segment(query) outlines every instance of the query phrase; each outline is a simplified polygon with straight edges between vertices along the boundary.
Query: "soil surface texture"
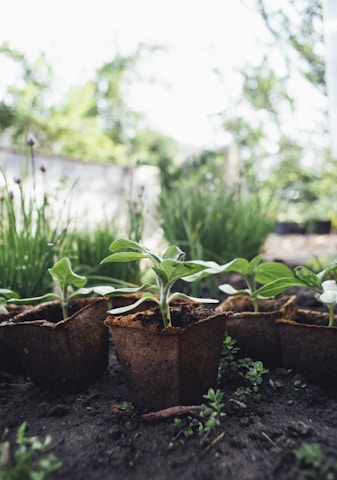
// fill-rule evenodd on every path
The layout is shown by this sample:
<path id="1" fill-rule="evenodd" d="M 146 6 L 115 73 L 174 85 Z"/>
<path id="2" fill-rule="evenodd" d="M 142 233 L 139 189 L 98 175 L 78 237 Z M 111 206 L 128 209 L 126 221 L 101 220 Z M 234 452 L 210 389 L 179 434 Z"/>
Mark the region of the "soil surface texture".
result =
<path id="1" fill-rule="evenodd" d="M 11 456 L 15 451 L 17 430 L 23 422 L 27 422 L 26 436 L 38 436 L 41 440 L 51 434 L 52 441 L 45 452 L 57 455 L 63 465 L 49 478 L 72 480 L 207 480 L 216 479 L 239 480 L 294 480 L 307 478 L 326 479 L 337 479 L 337 472 L 332 465 L 337 459 L 337 393 L 308 383 L 305 378 L 283 369 L 274 370 L 264 374 L 262 384 L 259 388 L 260 399 L 250 397 L 243 399 L 236 394 L 237 388 L 247 386 L 242 378 L 231 380 L 225 377 L 220 380 L 218 387 L 224 394 L 221 420 L 219 425 L 207 434 L 197 434 L 187 437 L 183 434 L 191 423 L 191 418 L 197 419 L 197 412 L 182 415 L 180 430 L 175 423 L 176 414 L 168 418 L 146 418 L 146 412 L 124 407 L 129 400 L 128 392 L 111 340 L 110 347 L 110 363 L 106 374 L 80 394 L 67 394 L 40 390 L 26 378 L 4 374 L 0 374 L 0 434 L 8 429 L 5 439 L 9 441 Z M 306 461 L 300 458 L 299 452 L 308 452 Z M 303 297 L 301 307 L 306 307 Z"/>

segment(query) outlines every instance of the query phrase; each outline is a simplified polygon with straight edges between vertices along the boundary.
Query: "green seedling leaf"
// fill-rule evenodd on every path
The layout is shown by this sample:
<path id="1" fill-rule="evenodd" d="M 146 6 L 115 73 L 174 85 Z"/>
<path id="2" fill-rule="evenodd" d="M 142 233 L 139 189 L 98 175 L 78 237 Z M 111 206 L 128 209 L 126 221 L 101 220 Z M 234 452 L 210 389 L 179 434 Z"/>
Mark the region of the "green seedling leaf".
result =
<path id="1" fill-rule="evenodd" d="M 7 301 L 6 300 L 4 297 L 0 297 L 0 313 L 3 314 L 7 314 L 8 312 L 8 310 L 6 308 Z"/>
<path id="2" fill-rule="evenodd" d="M 160 288 L 159 286 L 150 284 L 148 283 L 144 283 L 143 285 L 136 287 L 124 287 L 112 289 L 110 293 L 106 294 L 107 296 L 111 297 L 123 295 L 130 295 L 143 291 L 159 292 Z M 99 287 L 95 287 L 96 290 Z"/>
<path id="3" fill-rule="evenodd" d="M 303 266 L 299 266 L 295 268 L 295 274 L 305 285 L 318 291 L 322 291 L 321 284 L 321 280 L 319 276 L 310 270 Z"/>
<path id="4" fill-rule="evenodd" d="M 179 261 L 183 261 L 185 256 L 185 254 L 179 247 L 175 245 L 170 245 L 166 250 L 163 255 L 163 259 L 170 259 Z"/>
<path id="5" fill-rule="evenodd" d="M 54 279 L 60 286 L 62 289 L 67 287 L 73 285 L 79 288 L 84 286 L 87 282 L 86 277 L 80 276 L 74 273 L 71 267 L 71 264 L 69 259 L 65 257 L 59 260 L 52 268 L 48 269 L 49 272 Z"/>
<path id="6" fill-rule="evenodd" d="M 214 304 L 219 303 L 219 300 L 218 299 L 208 298 L 203 298 L 195 297 L 180 293 L 174 293 L 170 295 L 169 300 L 170 302 L 175 299 L 182 298 L 180 299 L 185 299 L 194 302 L 199 303 L 203 303 Z"/>
<path id="7" fill-rule="evenodd" d="M 286 277 L 284 278 L 280 278 L 273 281 L 259 288 L 259 289 L 252 293 L 252 298 L 271 298 L 276 296 L 283 292 L 289 288 L 299 286 L 306 287 L 307 284 L 299 279 L 292 277 Z"/>
<path id="8" fill-rule="evenodd" d="M 249 262 L 248 270 L 247 268 L 246 272 L 242 272 L 243 274 L 247 273 L 251 275 L 254 275 L 258 267 L 262 260 L 262 255 L 259 255 L 255 257 Z"/>
<path id="9" fill-rule="evenodd" d="M 179 279 L 184 279 L 201 271 L 205 270 L 208 266 L 202 264 L 202 262 L 196 263 L 189 261 L 183 262 L 169 259 L 166 259 L 161 262 L 160 266 L 155 270 L 156 274 L 160 269 L 165 275 L 168 283 L 172 283 Z"/>
<path id="10" fill-rule="evenodd" d="M 146 254 L 132 251 L 128 251 L 124 252 L 120 251 L 106 257 L 100 262 L 101 264 L 105 263 L 114 262 L 120 262 L 122 263 L 134 261 L 138 261 L 144 258 L 148 258 Z"/>
<path id="11" fill-rule="evenodd" d="M 143 258 L 147 258 L 151 259 L 155 263 L 160 263 L 161 258 L 153 252 L 144 246 L 138 243 L 131 240 L 125 239 L 116 239 L 110 244 L 109 250 L 112 254 L 116 253 L 121 252 L 127 253 L 136 252 L 144 254 Z M 130 260 L 126 261 L 132 261 L 130 256 Z"/>
<path id="12" fill-rule="evenodd" d="M 337 280 L 337 261 L 334 261 L 321 272 L 317 275 L 323 280 L 329 275 L 332 276 L 334 280 Z"/>
<path id="13" fill-rule="evenodd" d="M 151 301 L 155 302 L 159 304 L 159 301 L 156 297 L 150 293 L 145 293 L 141 298 L 132 304 L 126 306 L 113 308 L 113 309 L 108 310 L 107 314 L 108 313 L 111 315 L 118 315 L 124 313 L 126 313 L 133 310 L 143 303 L 147 301 Z"/>
<path id="14" fill-rule="evenodd" d="M 182 280 L 189 282 L 194 282 L 194 281 L 203 279 L 215 274 L 221 273 L 221 266 L 215 262 L 211 261 L 202 261 L 195 260 L 193 263 L 202 265 L 206 268 L 194 274 L 185 276 Z"/>
<path id="15" fill-rule="evenodd" d="M 221 271 L 224 272 L 236 272 L 240 273 L 244 276 L 249 270 L 249 261 L 243 258 L 237 258 L 224 265 Z"/>
<path id="16" fill-rule="evenodd" d="M 12 298 L 8 300 L 8 303 L 14 303 L 19 305 L 26 304 L 34 304 L 48 301 L 53 300 L 59 300 L 60 296 L 54 293 L 49 293 L 44 295 L 35 297 L 21 298 Z"/>
<path id="17" fill-rule="evenodd" d="M 0 296 L 4 297 L 6 299 L 11 298 L 11 299 L 15 298 L 19 298 L 19 294 L 18 293 L 13 291 L 9 289 L 0 289 Z"/>
<path id="18" fill-rule="evenodd" d="M 115 240 L 110 244 L 109 249 L 110 252 L 113 253 L 121 251 L 127 251 L 131 250 L 136 251 L 144 251 L 144 248 L 138 243 L 128 239 L 127 239 L 120 238 Z"/>
<path id="19" fill-rule="evenodd" d="M 230 295 L 245 294 L 250 294 L 250 290 L 248 289 L 236 289 L 229 284 L 223 284 L 218 287 L 222 292 L 223 292 Z"/>
<path id="20" fill-rule="evenodd" d="M 255 279 L 257 283 L 262 284 L 266 284 L 270 282 L 279 278 L 288 277 L 294 277 L 293 273 L 291 269 L 285 265 L 279 262 L 266 262 L 258 265 L 256 269 Z"/>

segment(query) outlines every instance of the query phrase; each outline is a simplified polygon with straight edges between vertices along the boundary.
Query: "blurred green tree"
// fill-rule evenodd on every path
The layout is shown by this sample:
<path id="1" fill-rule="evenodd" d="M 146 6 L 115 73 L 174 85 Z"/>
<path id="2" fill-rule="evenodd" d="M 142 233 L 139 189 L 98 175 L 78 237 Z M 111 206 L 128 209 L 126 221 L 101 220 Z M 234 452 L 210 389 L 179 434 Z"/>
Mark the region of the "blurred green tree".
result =
<path id="1" fill-rule="evenodd" d="M 126 165 L 134 164 L 137 162 L 156 163 L 156 155 L 172 155 L 175 151 L 175 144 L 172 140 L 148 127 L 145 115 L 130 108 L 128 103 L 129 91 L 136 82 L 153 82 L 157 80 L 140 74 L 142 64 L 163 47 L 141 44 L 129 55 L 116 54 L 114 58 L 97 69 L 95 78 L 73 87 L 69 90 L 61 101 L 53 104 L 53 81 L 52 70 L 44 55 L 39 56 L 36 61 L 31 62 L 20 52 L 10 48 L 7 42 L 0 47 L 0 53 L 19 67 L 16 84 L 8 86 L 3 99 L 0 103 L 0 125 L 2 132 L 0 139 L 14 145 L 23 144 L 27 131 L 33 131 L 39 142 L 39 148 L 48 153 L 56 153 L 96 161 L 111 161 Z"/>
<path id="2" fill-rule="evenodd" d="M 305 189 L 307 199 L 314 197 L 319 193 L 318 182 L 326 187 L 326 175 L 334 169 L 330 159 L 325 78 L 323 25 L 321 0 L 293 0 L 270 2 L 263 0 L 241 0 L 242 3 L 256 11 L 262 20 L 267 40 L 260 48 L 260 56 L 258 60 L 239 69 L 241 89 L 225 112 L 220 113 L 224 128 L 230 133 L 234 141 L 239 145 L 241 176 L 247 182 L 250 189 L 265 187 L 272 191 L 289 191 L 294 195 L 293 187 L 297 189 L 295 193 L 301 195 Z M 307 122 L 306 107 L 313 103 L 311 120 Z M 221 81 L 225 82 L 223 73 L 217 68 L 216 73 Z M 306 189 L 300 186 L 306 178 Z M 313 189 L 312 194 L 308 194 L 308 189 Z"/>

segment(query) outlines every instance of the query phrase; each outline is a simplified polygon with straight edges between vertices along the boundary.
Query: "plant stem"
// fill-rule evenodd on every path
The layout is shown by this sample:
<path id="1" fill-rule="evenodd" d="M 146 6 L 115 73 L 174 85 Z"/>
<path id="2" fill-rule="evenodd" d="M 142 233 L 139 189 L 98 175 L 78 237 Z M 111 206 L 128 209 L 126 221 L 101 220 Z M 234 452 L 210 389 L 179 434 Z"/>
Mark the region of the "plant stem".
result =
<path id="1" fill-rule="evenodd" d="M 62 290 L 61 304 L 62 308 L 63 320 L 65 320 L 68 316 L 68 310 L 67 291 L 67 286 L 64 286 Z"/>
<path id="2" fill-rule="evenodd" d="M 162 317 L 164 328 L 171 326 L 171 318 L 169 305 L 167 301 L 170 287 L 166 288 L 161 288 L 160 297 L 160 310 Z"/>
<path id="3" fill-rule="evenodd" d="M 258 299 L 256 298 L 252 298 L 252 300 L 254 311 L 256 314 L 259 310 L 258 303 Z"/>
<path id="4" fill-rule="evenodd" d="M 254 277 L 251 275 L 247 275 L 245 278 L 246 282 L 251 293 L 251 294 L 255 292 L 256 290 L 256 283 Z M 254 311 L 256 314 L 259 310 L 258 303 L 258 299 L 254 297 L 255 298 L 251 297 L 254 310 Z"/>
<path id="5" fill-rule="evenodd" d="M 329 313 L 329 323 L 328 325 L 329 327 L 334 326 L 334 304 L 327 304 L 328 309 Z"/>

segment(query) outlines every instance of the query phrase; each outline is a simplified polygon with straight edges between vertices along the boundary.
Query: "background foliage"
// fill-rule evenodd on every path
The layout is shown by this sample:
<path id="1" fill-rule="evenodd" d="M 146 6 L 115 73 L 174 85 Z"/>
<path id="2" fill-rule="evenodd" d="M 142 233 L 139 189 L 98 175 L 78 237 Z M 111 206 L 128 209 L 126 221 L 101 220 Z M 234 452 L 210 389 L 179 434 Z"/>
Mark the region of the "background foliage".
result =
<path id="1" fill-rule="evenodd" d="M 145 163 L 159 166 L 161 174 L 161 195 L 158 208 L 158 214 L 166 241 L 179 243 L 189 257 L 226 261 L 236 256 L 252 257 L 257 254 L 276 219 L 305 220 L 313 216 L 335 217 L 337 168 L 330 155 L 328 130 L 322 9 L 322 0 L 292 0 L 269 2 L 265 0 L 240 0 L 260 14 L 269 41 L 259 46 L 257 57 L 234 72 L 240 88 L 229 96 L 226 107 L 215 114 L 223 129 L 238 146 L 237 177 L 234 185 L 229 184 L 224 149 L 209 149 L 181 159 L 181 146 L 169 138 L 149 128 L 144 113 L 131 110 L 127 101 L 130 86 L 138 82 L 154 83 L 157 79 L 144 77 L 142 67 L 144 60 L 161 53 L 163 46 L 141 44 L 129 55 L 117 55 L 98 68 L 94 76 L 73 87 L 60 102 L 53 103 L 53 72 L 44 55 L 28 61 L 24 54 L 4 43 L 0 48 L 0 54 L 17 66 L 18 82 L 8 87 L 0 104 L 0 144 L 14 146 L 21 145 L 30 130 L 38 137 L 40 150 L 101 162 L 114 162 L 128 167 Z M 113 219 L 109 219 L 94 232 L 68 232 L 67 237 L 79 269 L 93 275 L 114 276 L 123 274 L 97 268 L 97 259 L 105 256 L 107 246 L 119 232 L 114 230 Z M 3 244 L 8 241 L 32 242 L 34 230 L 29 223 L 23 228 L 12 229 L 26 220 L 17 218 L 10 222 L 11 202 L 5 187 L 1 232 Z M 20 215 L 29 215 L 35 208 L 43 232 L 49 228 L 47 206 L 41 203 L 37 206 L 28 202 L 22 207 Z M 121 233 L 141 239 L 144 214 L 130 209 L 130 230 Z M 298 89 L 307 93 L 307 99 L 315 99 L 317 107 L 310 121 L 305 117 L 305 104 L 299 100 Z M 226 76 L 215 64 L 214 73 L 226 92 Z M 14 288 L 14 260 L 11 275 L 7 275 L 1 286 Z M 38 247 L 36 242 L 29 246 L 18 246 L 17 254 Z M 23 254 L 15 260 L 21 264 L 27 257 Z M 133 278 L 138 279 L 139 271 L 132 272 Z M 108 230 L 110 234 L 109 241 L 104 240 Z"/>

